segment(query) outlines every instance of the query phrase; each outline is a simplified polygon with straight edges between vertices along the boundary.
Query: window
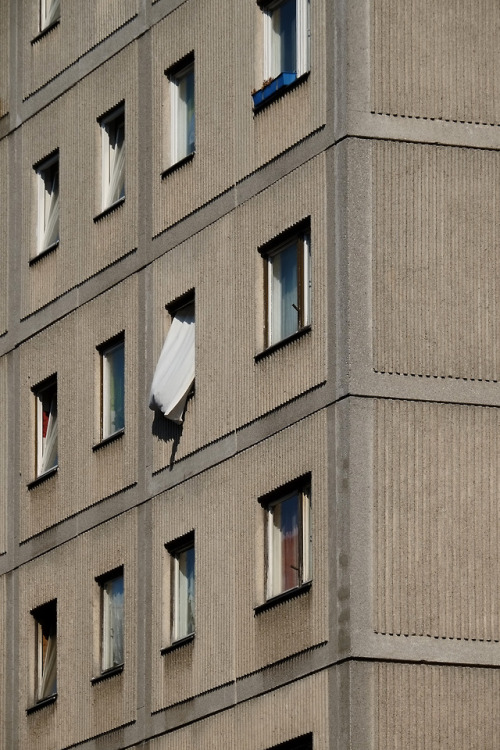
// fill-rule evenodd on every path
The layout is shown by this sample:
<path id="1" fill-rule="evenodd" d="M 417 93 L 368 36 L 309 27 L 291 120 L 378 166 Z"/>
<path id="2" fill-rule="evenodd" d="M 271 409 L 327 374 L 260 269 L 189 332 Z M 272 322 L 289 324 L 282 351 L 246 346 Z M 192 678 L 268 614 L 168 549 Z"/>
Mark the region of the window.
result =
<path id="1" fill-rule="evenodd" d="M 281 490 L 279 495 L 264 500 L 266 512 L 267 534 L 267 584 L 266 598 L 270 599 L 297 588 L 311 580 L 311 505 L 310 476 Z"/>
<path id="2" fill-rule="evenodd" d="M 171 100 L 171 164 L 175 164 L 194 154 L 195 150 L 195 98 L 194 75 L 194 57 L 192 53 L 167 72 L 170 83 Z"/>
<path id="3" fill-rule="evenodd" d="M 313 733 L 309 733 L 285 742 L 278 744 L 269 750 L 312 750 L 313 746 Z"/>
<path id="4" fill-rule="evenodd" d="M 110 113 L 100 119 L 100 123 L 102 134 L 102 205 L 103 211 L 117 203 L 124 200 L 125 194 L 125 106 L 121 104 Z"/>
<path id="5" fill-rule="evenodd" d="M 310 324 L 311 294 L 311 276 L 310 241 L 308 227 L 296 234 L 289 235 L 284 239 L 264 248 L 266 313 L 265 326 L 265 343 L 268 348 L 293 335 Z"/>
<path id="6" fill-rule="evenodd" d="M 34 391 L 36 402 L 36 475 L 40 476 L 57 467 L 58 463 L 58 431 L 57 408 L 57 380 L 54 376 L 35 387 Z"/>
<path id="7" fill-rule="evenodd" d="M 274 2 L 268 2 L 261 0 L 260 4 L 264 14 L 264 83 L 262 89 L 254 94 L 254 103 L 256 107 L 269 97 L 276 94 L 279 89 L 290 85 L 303 75 L 309 70 L 309 0 L 278 0 Z"/>
<path id="8" fill-rule="evenodd" d="M 38 215 L 37 238 L 37 254 L 56 247 L 59 241 L 59 153 L 58 151 L 35 167 L 38 186 Z"/>
<path id="9" fill-rule="evenodd" d="M 101 370 L 101 439 L 103 440 L 123 430 L 125 425 L 124 412 L 124 354 L 125 350 L 123 333 L 100 348 Z"/>
<path id="10" fill-rule="evenodd" d="M 53 600 L 31 611 L 36 624 L 36 678 L 35 693 L 37 702 L 44 701 L 57 693 L 57 601 Z"/>
<path id="11" fill-rule="evenodd" d="M 195 625 L 195 560 L 194 531 L 165 546 L 172 557 L 171 610 L 172 614 L 172 643 L 194 635 Z"/>
<path id="12" fill-rule="evenodd" d="M 123 566 L 96 579 L 99 584 L 101 591 L 101 669 L 103 673 L 123 666 L 124 658 L 124 583 Z"/>
<path id="13" fill-rule="evenodd" d="M 40 31 L 44 31 L 56 23 L 60 20 L 60 0 L 40 0 Z"/>
<path id="14" fill-rule="evenodd" d="M 172 317 L 172 321 L 159 358 L 152 382 L 149 405 L 151 409 L 161 411 L 166 418 L 178 424 L 182 423 L 188 397 L 193 388 L 195 371 L 195 306 L 193 293 L 189 293 L 183 300 L 180 307 L 176 304 L 169 307 Z"/>

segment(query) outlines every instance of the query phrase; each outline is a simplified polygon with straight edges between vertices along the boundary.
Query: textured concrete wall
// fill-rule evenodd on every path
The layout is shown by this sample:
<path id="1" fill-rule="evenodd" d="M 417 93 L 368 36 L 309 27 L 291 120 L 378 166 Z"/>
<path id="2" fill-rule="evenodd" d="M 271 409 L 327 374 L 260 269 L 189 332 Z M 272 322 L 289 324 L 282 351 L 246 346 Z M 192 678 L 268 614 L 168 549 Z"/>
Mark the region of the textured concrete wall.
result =
<path id="1" fill-rule="evenodd" d="M 116 492 L 134 483 L 137 478 L 137 292 L 138 277 L 133 276 L 29 340 L 20 347 L 20 373 L 19 392 L 22 396 L 19 403 L 20 443 L 20 474 L 21 538 L 29 537 Z M 96 346 L 125 330 L 125 432 L 123 436 L 94 452 L 91 447 L 100 441 L 100 360 Z M 57 474 L 31 490 L 27 490 L 27 483 L 35 478 L 35 400 L 31 387 L 57 372 L 58 397 L 59 453 L 59 468 Z"/>
<path id="2" fill-rule="evenodd" d="M 22 566 L 19 571 L 19 688 L 17 720 L 19 746 L 26 750 L 57 750 L 135 720 L 136 696 L 136 568 L 137 552 L 136 511 L 131 511 Z M 124 618 L 124 672 L 94 686 L 90 680 L 99 674 L 100 626 L 100 591 L 94 578 L 119 566 L 124 566 Z M 25 709 L 34 703 L 35 675 L 35 626 L 30 610 L 57 597 L 57 663 L 58 697 L 54 704 L 28 716 Z"/>
<path id="3" fill-rule="evenodd" d="M 498 486 L 500 470 L 500 410 L 496 408 L 382 400 L 375 401 L 374 470 L 375 630 L 385 633 L 491 641 L 500 639 L 500 622 L 498 608 L 498 594 L 500 587 L 498 540 L 500 531 L 500 512 L 498 506 Z"/>
<path id="4" fill-rule="evenodd" d="M 0 24 L 0 117 L 4 116 L 9 110 L 9 90 L 10 54 L 9 56 L 10 44 L 9 34 L 10 28 L 10 4 L 9 0 L 0 0 L 0 17 L 2 21 Z"/>
<path id="5" fill-rule="evenodd" d="M 326 429 L 326 412 L 322 411 L 262 442 L 232 459 L 159 496 L 153 503 L 153 593 L 152 598 L 153 710 L 158 710 L 253 672 L 328 639 L 328 588 L 327 545 L 328 511 Z M 258 501 L 258 497 L 308 472 L 312 472 L 312 489 L 313 584 L 309 593 L 255 616 L 253 608 L 265 601 L 265 513 Z M 170 557 L 163 545 L 195 528 L 196 585 L 196 633 L 194 643 L 156 659 L 162 647 L 170 644 Z"/>
<path id="6" fill-rule="evenodd" d="M 245 750 L 265 750 L 277 744 L 312 731 L 314 739 L 314 750 L 326 750 L 331 747 L 329 740 L 329 694 L 328 671 L 322 672 L 240 704 L 233 708 L 182 728 L 174 733 L 170 733 L 152 740 L 147 745 L 148 750 L 188 750 L 220 746 Z"/>
<path id="7" fill-rule="evenodd" d="M 0 712 L 2 717 L 6 717 L 6 696 L 8 691 L 6 689 L 6 664 L 8 640 L 6 637 L 7 629 L 7 618 L 6 577 L 1 575 L 0 580 Z M 5 737 L 6 721 L 0 721 L 0 750 L 7 750 L 5 742 Z"/>
<path id="8" fill-rule="evenodd" d="M 22 276 L 22 315 L 28 315 L 138 247 L 137 218 L 138 213 L 139 121 L 137 98 L 138 81 L 137 70 L 137 44 L 133 43 L 27 122 L 22 129 L 22 243 L 23 253 Z M 101 157 L 101 129 L 96 119 L 116 105 L 125 99 L 125 149 L 125 203 L 95 224 L 93 218 L 102 211 Z M 59 147 L 60 169 L 60 242 L 58 248 L 29 267 L 28 260 L 36 254 L 37 198 L 37 180 L 33 165 Z"/>
<path id="9" fill-rule="evenodd" d="M 196 394 L 188 404 L 187 414 L 175 455 L 179 458 L 273 409 L 326 380 L 326 250 L 325 159 L 321 156 L 308 162 L 221 219 L 163 256 L 151 266 L 154 289 L 153 325 L 154 340 L 151 378 L 171 320 L 164 306 L 194 286 L 196 296 Z M 264 349 L 264 264 L 257 248 L 302 219 L 311 215 L 312 306 L 312 332 L 255 363 L 253 356 Z M 154 417 L 153 432 L 157 437 L 154 447 L 154 470 L 160 469 L 170 463 L 174 438 L 179 438 L 179 430 L 160 415 Z"/>
<path id="10" fill-rule="evenodd" d="M 8 138 L 0 139 L 0 173 L 3 177 L 0 180 L 0 335 L 7 331 L 8 321 L 8 251 L 9 225 L 8 217 L 9 201 L 9 186 L 10 182 L 7 178 L 8 172 Z"/>
<path id="11" fill-rule="evenodd" d="M 373 261 L 374 369 L 385 372 L 496 381 L 500 374 L 500 308 L 497 302 L 500 296 L 500 250 L 498 185 L 500 180 L 500 154 L 494 151 L 384 142 L 373 145 Z"/>
<path id="12" fill-rule="evenodd" d="M 386 114 L 488 124 L 498 124 L 500 120 L 500 61 L 497 41 L 500 22 L 500 8 L 495 0 L 479 0 L 473 3 L 450 0 L 436 3 L 431 0 L 373 0 L 371 25 L 372 111 Z"/>
<path id="13" fill-rule="evenodd" d="M 263 26 L 263 14 L 256 3 L 242 0 L 197 0 L 195 11 L 193 2 L 187 2 L 152 28 L 153 134 L 153 235 L 159 233 L 305 137 L 313 131 L 323 126 L 326 120 L 325 61 L 322 51 L 324 47 L 324 0 L 311 3 L 311 74 L 306 82 L 254 116 L 251 91 L 260 88 L 263 80 L 261 35 Z M 161 181 L 160 173 L 170 166 L 170 92 L 164 71 L 193 49 L 195 58 L 196 155 L 191 162 Z"/>
<path id="14" fill-rule="evenodd" d="M 399 750 L 406 748 L 417 750 L 496 750 L 500 733 L 500 670 L 496 669 L 384 663 L 374 666 L 375 714 L 375 750 Z"/>
<path id="15" fill-rule="evenodd" d="M 8 470 L 9 466 L 8 455 L 8 432 L 4 428 L 0 435 L 0 554 L 6 551 L 7 543 L 6 511 L 7 505 L 8 479 Z M 8 396 L 7 377 L 8 360 L 6 356 L 0 359 L 0 406 L 1 412 L 4 416 L 4 424 L 8 426 L 9 422 L 8 418 L 11 407 Z"/>
<path id="16" fill-rule="evenodd" d="M 23 67 L 23 97 L 26 98 L 69 66 L 136 15 L 140 5 L 139 0 L 98 0 L 92 3 L 83 3 L 78 0 L 65 0 L 61 4 L 61 17 L 60 24 L 32 45 L 31 41 L 39 34 L 39 2 L 31 0 L 21 0 L 21 44 Z"/>

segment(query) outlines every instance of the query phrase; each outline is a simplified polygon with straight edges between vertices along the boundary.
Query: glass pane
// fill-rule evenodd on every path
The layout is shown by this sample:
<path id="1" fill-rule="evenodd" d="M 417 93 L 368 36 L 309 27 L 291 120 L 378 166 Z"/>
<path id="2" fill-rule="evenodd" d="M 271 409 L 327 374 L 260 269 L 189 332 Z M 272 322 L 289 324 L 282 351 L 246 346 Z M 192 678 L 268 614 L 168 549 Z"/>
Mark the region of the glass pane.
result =
<path id="1" fill-rule="evenodd" d="M 120 115 L 109 124 L 108 132 L 109 142 L 109 185 L 108 204 L 110 205 L 121 198 L 125 196 L 125 143 L 124 139 L 125 129 L 124 115 Z"/>
<path id="2" fill-rule="evenodd" d="M 296 72 L 297 65 L 296 64 L 297 55 L 296 46 L 296 0 L 288 0 L 275 9 L 272 15 L 272 26 L 273 30 L 272 39 L 273 78 L 283 72 Z"/>
<path id="3" fill-rule="evenodd" d="M 270 259 L 272 266 L 271 299 L 271 337 L 270 344 L 276 343 L 297 331 L 299 319 L 298 312 L 297 267 L 297 247 L 295 242 L 277 254 Z"/>
<path id="4" fill-rule="evenodd" d="M 195 151 L 195 121 L 194 98 L 194 68 L 192 67 L 179 79 L 178 86 L 178 151 L 177 158 L 182 159 Z"/>
<path id="5" fill-rule="evenodd" d="M 104 606 L 103 619 L 103 669 L 106 669 L 123 664 L 123 618 L 124 584 L 123 576 L 119 576 L 106 582 L 103 587 Z"/>
<path id="6" fill-rule="evenodd" d="M 272 509 L 273 526 L 271 543 L 272 547 L 272 590 L 271 595 L 275 595 L 300 585 L 300 552 L 299 529 L 299 495 L 295 495 L 275 505 Z"/>
<path id="7" fill-rule="evenodd" d="M 194 575 L 195 573 L 194 546 L 180 553 L 177 560 L 178 572 L 177 594 L 178 598 L 177 605 L 177 623 L 175 637 L 177 639 L 182 638 L 194 632 L 194 592 L 195 582 Z"/>
<path id="8" fill-rule="evenodd" d="M 104 353 L 104 360 L 103 364 L 106 370 L 103 386 L 107 391 L 104 400 L 103 429 L 103 437 L 107 437 L 124 428 L 124 344 L 120 343 Z"/>
<path id="9" fill-rule="evenodd" d="M 58 465 L 58 433 L 57 410 L 57 391 L 55 386 L 45 389 L 39 396 L 39 409 L 38 413 L 40 421 L 38 428 L 38 437 L 39 443 L 37 472 L 39 475 L 53 468 Z"/>

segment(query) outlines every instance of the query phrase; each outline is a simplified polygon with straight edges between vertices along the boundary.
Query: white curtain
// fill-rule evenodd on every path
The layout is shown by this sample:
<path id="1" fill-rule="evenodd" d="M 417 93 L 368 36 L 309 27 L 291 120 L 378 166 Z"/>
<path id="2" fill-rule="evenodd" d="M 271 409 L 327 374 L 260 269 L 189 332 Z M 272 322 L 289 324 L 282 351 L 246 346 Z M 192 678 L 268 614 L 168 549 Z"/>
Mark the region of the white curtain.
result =
<path id="1" fill-rule="evenodd" d="M 152 382 L 149 405 L 151 409 L 161 411 L 165 417 L 178 424 L 182 424 L 185 405 L 194 382 L 195 370 L 195 330 L 194 303 L 181 308 L 175 315 L 162 349 Z"/>
<path id="2" fill-rule="evenodd" d="M 46 26 L 50 25 L 60 18 L 60 0 L 52 0 L 48 13 L 46 17 Z"/>
<path id="3" fill-rule="evenodd" d="M 57 412 L 57 396 L 54 396 L 51 401 L 49 417 L 42 457 L 40 472 L 41 474 L 58 465 L 58 441 L 57 437 L 58 433 Z"/>
<path id="4" fill-rule="evenodd" d="M 39 699 L 47 698 L 57 692 L 57 637 L 55 633 L 48 636 L 44 662 L 42 668 L 42 682 L 41 682 Z"/>
<path id="5" fill-rule="evenodd" d="M 58 175 L 56 175 L 53 180 L 51 188 L 50 202 L 44 230 L 43 245 L 42 249 L 46 249 L 59 240 L 59 194 Z"/>
<path id="6" fill-rule="evenodd" d="M 108 188 L 107 205 L 109 206 L 124 196 L 125 180 L 125 147 L 122 128 L 121 133 L 117 133 L 116 140 L 114 147 L 114 156 L 112 164 L 112 168 L 110 168 L 110 179 Z"/>

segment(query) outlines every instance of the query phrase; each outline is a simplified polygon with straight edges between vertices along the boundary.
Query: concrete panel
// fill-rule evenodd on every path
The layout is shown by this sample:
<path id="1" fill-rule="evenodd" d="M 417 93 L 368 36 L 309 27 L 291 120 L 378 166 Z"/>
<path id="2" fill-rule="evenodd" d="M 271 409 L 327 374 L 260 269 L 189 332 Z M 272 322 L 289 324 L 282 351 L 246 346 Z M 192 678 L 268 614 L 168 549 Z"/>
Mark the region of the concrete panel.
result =
<path id="1" fill-rule="evenodd" d="M 136 692 L 136 571 L 137 545 L 136 514 L 133 510 L 97 528 L 21 567 L 19 571 L 19 692 L 17 713 L 19 746 L 28 750 L 55 750 L 79 742 L 135 720 Z M 125 592 L 124 649 L 124 669 L 122 673 L 95 685 L 90 680 L 99 674 L 100 626 L 100 591 L 94 578 L 121 565 L 124 567 Z M 57 699 L 55 703 L 27 716 L 25 709 L 35 701 L 35 628 L 31 609 L 55 598 L 57 599 Z"/>
<path id="2" fill-rule="evenodd" d="M 152 643 L 153 685 L 152 710 L 156 711 L 224 684 L 239 676 L 243 676 L 328 640 L 328 515 L 326 428 L 326 412 L 322 411 L 212 469 L 155 498 L 153 509 L 153 547 Z M 275 608 L 255 616 L 254 607 L 265 602 L 264 511 L 258 501 L 258 497 L 308 472 L 312 472 L 312 489 L 313 583 L 310 591 Z M 195 534 L 196 580 L 196 634 L 193 642 L 159 658 L 160 649 L 170 644 L 170 557 L 163 546 L 194 528 Z"/>
<path id="3" fill-rule="evenodd" d="M 8 138 L 0 139 L 0 255 L 0 335 L 6 332 L 8 325 L 8 270 L 9 242 L 9 187 L 11 183 L 9 176 L 8 163 L 9 165 L 8 146 Z"/>
<path id="4" fill-rule="evenodd" d="M 474 123 L 498 124 L 500 120 L 500 59 L 497 42 L 500 25 L 500 8 L 496 0 L 479 0 L 473 3 L 450 0 L 436 3 L 431 0 L 409 0 L 403 3 L 398 0 L 372 0 L 371 38 L 372 42 L 372 111 L 376 113 Z"/>
<path id="5" fill-rule="evenodd" d="M 196 305 L 196 393 L 189 403 L 182 431 L 159 414 L 153 419 L 154 449 L 154 470 L 158 470 L 242 425 L 253 420 L 326 380 L 326 265 L 327 261 L 325 187 L 325 159 L 320 155 L 277 182 L 222 219 L 164 255 L 151 266 L 154 288 L 153 331 L 151 378 L 171 320 L 164 306 L 190 289 L 195 287 Z M 264 349 L 264 264 L 258 248 L 309 215 L 311 220 L 312 300 L 312 331 L 260 361 L 254 362 L 254 356 Z"/>
<path id="6" fill-rule="evenodd" d="M 10 38 L 9 34 L 10 28 L 10 0 L 0 0 L 0 17 L 2 21 L 0 24 L 0 118 L 9 112 L 9 96 L 10 52 Z M 2 170 L 1 175 L 6 173 Z"/>
<path id="7" fill-rule="evenodd" d="M 25 539 L 134 483 L 137 478 L 137 292 L 138 277 L 133 276 L 31 339 L 20 347 L 20 474 L 21 538 Z M 100 362 L 97 347 L 121 331 L 125 331 L 125 432 L 123 436 L 95 451 L 91 448 L 100 441 Z M 58 399 L 59 451 L 59 468 L 57 474 L 31 490 L 27 490 L 27 483 L 34 479 L 35 398 L 30 388 L 57 372 Z"/>
<path id="8" fill-rule="evenodd" d="M 54 28 L 34 43 L 31 42 L 40 32 L 39 0 L 22 0 L 21 7 L 22 24 L 20 35 L 20 46 L 23 51 L 23 99 L 27 97 L 55 77 L 79 58 L 138 14 L 140 0 L 98 0 L 92 3 L 82 3 L 78 0 L 65 0 L 61 5 L 60 23 Z"/>
<path id="9" fill-rule="evenodd" d="M 500 296 L 500 251 L 498 186 L 500 181 L 500 156 L 499 152 L 412 144 L 377 142 L 373 147 L 373 260 L 374 370 L 412 375 L 497 381 L 500 375 L 500 308 L 497 303 Z"/>
<path id="10" fill-rule="evenodd" d="M 137 248 L 138 240 L 137 230 L 139 121 L 137 102 L 137 45 L 135 42 L 83 80 L 67 93 L 24 124 L 22 131 L 22 213 L 23 217 L 22 314 L 28 315 Z M 126 153 L 125 176 L 125 202 L 113 212 L 94 224 L 93 218 L 102 211 L 101 156 L 101 130 L 97 118 L 125 100 L 125 133 Z M 32 166 L 58 148 L 59 152 L 60 176 L 60 242 L 56 249 L 29 267 L 28 260 L 36 255 L 37 197 L 37 176 Z"/>
<path id="11" fill-rule="evenodd" d="M 383 663 L 374 666 L 375 696 L 375 750 L 395 750 L 401 748 L 410 748 L 414 750 L 489 750 L 497 750 L 500 731 L 500 669 L 469 668 L 456 666 L 437 666 L 410 664 L 391 664 Z"/>
<path id="12" fill-rule="evenodd" d="M 500 637 L 498 602 L 500 587 L 498 542 L 500 531 L 500 513 L 498 507 L 498 485 L 500 470 L 500 410 L 496 408 L 383 400 L 375 402 L 374 449 L 374 564 L 375 630 L 382 633 L 413 635 L 465 640 L 498 641 Z"/>
<path id="13" fill-rule="evenodd" d="M 5 553 L 7 546 L 7 518 L 6 514 L 7 508 L 8 478 L 9 461 L 8 458 L 8 431 L 4 429 L 0 435 L 0 554 Z M 0 406 L 1 412 L 4 416 L 4 424 L 8 426 L 9 422 L 10 401 L 8 394 L 8 358 L 3 356 L 0 360 Z"/>

